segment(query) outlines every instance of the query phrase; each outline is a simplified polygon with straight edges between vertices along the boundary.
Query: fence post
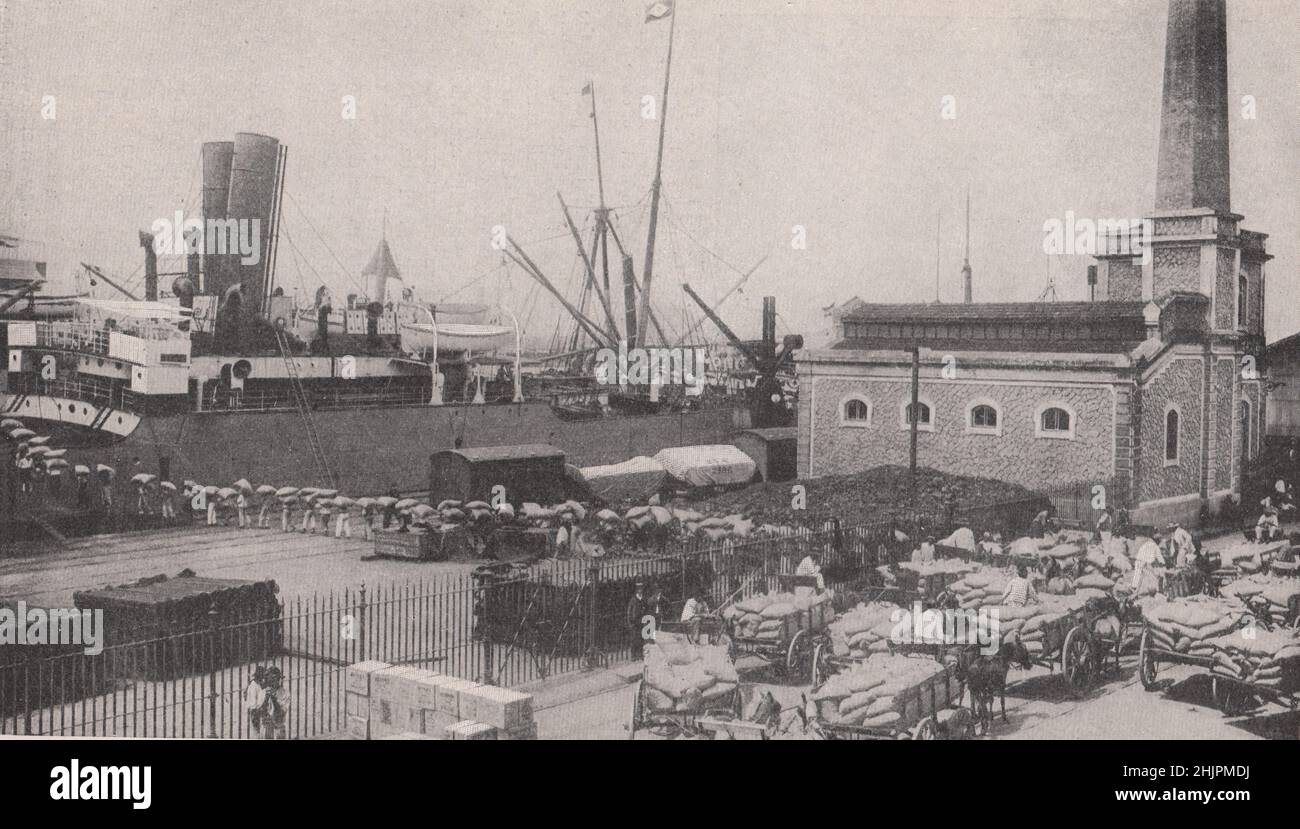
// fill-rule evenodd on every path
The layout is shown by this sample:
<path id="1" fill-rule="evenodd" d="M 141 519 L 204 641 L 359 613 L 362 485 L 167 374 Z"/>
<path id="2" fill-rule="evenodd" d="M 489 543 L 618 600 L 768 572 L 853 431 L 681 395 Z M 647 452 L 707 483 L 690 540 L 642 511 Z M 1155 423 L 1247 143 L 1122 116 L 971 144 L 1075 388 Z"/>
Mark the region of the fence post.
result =
<path id="1" fill-rule="evenodd" d="M 357 623 L 357 627 L 356 634 L 359 639 L 359 662 L 366 662 L 366 627 L 365 623 L 366 611 L 366 589 L 364 581 L 359 589 L 359 603 L 356 617 Z"/>
<path id="2" fill-rule="evenodd" d="M 210 604 L 210 608 L 207 614 L 209 631 L 209 703 L 208 710 L 209 730 L 208 737 L 214 739 L 218 737 L 216 730 L 216 709 L 217 705 L 216 678 L 218 662 L 216 651 L 216 634 L 218 613 L 216 608 L 215 599 Z"/>
<path id="3" fill-rule="evenodd" d="M 600 577 L 600 562 L 596 559 L 588 569 L 588 583 L 590 590 L 590 595 L 588 600 L 587 623 L 584 627 L 584 636 L 585 640 L 583 651 L 586 661 L 585 670 L 594 670 L 603 656 L 598 639 L 598 624 Z"/>

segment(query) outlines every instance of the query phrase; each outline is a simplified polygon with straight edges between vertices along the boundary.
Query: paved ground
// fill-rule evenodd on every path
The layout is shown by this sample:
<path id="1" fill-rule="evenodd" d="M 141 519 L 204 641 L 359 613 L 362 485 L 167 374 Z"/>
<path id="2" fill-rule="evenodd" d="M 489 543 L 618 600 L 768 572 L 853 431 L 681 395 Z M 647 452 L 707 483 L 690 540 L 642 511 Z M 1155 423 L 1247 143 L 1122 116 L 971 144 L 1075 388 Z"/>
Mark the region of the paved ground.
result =
<path id="1" fill-rule="evenodd" d="M 1134 675 L 1135 657 L 1125 657 L 1121 672 L 1082 700 L 1069 699 L 1063 692 L 1061 677 L 1041 669 L 1011 672 L 1007 700 L 1007 724 L 997 719 L 991 739 L 1142 739 L 1165 740 L 1208 739 L 1297 739 L 1300 715 L 1268 709 L 1253 717 L 1227 718 L 1212 706 L 1208 686 L 1181 668 L 1169 675 L 1177 681 L 1166 691 L 1146 692 Z M 637 666 L 626 666 L 620 669 L 551 680 L 528 689 L 534 693 L 540 739 L 627 739 Z M 797 706 L 801 695 L 810 689 L 777 684 L 761 684 L 762 689 L 771 690 L 783 706 Z M 810 739 L 796 726 L 775 739 Z M 660 739 L 646 732 L 639 732 L 635 739 Z"/>
<path id="2" fill-rule="evenodd" d="M 19 558 L 0 558 L 0 599 L 19 599 L 49 607 L 71 606 L 73 591 L 131 582 L 142 577 L 164 574 L 173 576 L 186 567 L 205 577 L 260 580 L 273 578 L 280 586 L 282 595 L 289 598 L 358 587 L 364 582 L 370 585 L 399 583 L 470 571 L 472 562 L 406 562 L 386 560 L 363 560 L 371 554 L 370 543 L 358 539 L 336 539 L 319 534 L 283 533 L 278 530 L 240 530 L 236 527 L 170 529 L 75 539 L 58 552 Z"/>

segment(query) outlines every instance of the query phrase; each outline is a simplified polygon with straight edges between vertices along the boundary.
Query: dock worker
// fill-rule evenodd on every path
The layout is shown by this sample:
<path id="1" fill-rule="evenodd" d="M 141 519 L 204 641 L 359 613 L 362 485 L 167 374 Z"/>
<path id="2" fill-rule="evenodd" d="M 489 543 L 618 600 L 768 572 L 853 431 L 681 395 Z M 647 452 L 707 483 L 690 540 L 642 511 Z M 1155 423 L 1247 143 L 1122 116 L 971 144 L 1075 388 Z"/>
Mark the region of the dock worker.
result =
<path id="1" fill-rule="evenodd" d="M 283 675 L 280 669 L 274 666 L 267 669 L 264 678 L 265 699 L 261 711 L 262 739 L 275 740 L 284 740 L 286 736 L 289 707 L 289 695 L 283 681 Z"/>
<path id="2" fill-rule="evenodd" d="M 170 521 L 174 521 L 176 517 L 174 505 L 175 489 L 174 485 L 169 486 L 160 486 L 160 492 L 161 514 L 163 518 Z"/>
<path id="3" fill-rule="evenodd" d="M 911 562 L 915 564 L 928 563 L 933 562 L 936 557 L 935 540 L 933 536 L 927 536 L 918 548 L 912 553 Z"/>
<path id="4" fill-rule="evenodd" d="M 247 514 L 248 500 L 246 492 L 241 488 L 236 491 L 235 503 L 238 519 L 238 526 L 241 530 L 250 528 L 250 522 Z"/>
<path id="5" fill-rule="evenodd" d="M 262 735 L 262 715 L 266 699 L 266 693 L 264 687 L 266 669 L 263 665 L 256 667 L 248 685 L 244 691 L 242 701 L 244 710 L 249 719 L 249 736 L 253 739 L 259 739 Z"/>
<path id="6" fill-rule="evenodd" d="M 1022 563 L 1017 569 L 1017 575 L 1009 579 L 1000 600 L 999 604 L 1007 606 L 1024 607 L 1029 604 L 1037 604 L 1039 600 L 1036 590 L 1032 582 L 1028 577 L 1028 568 Z"/>
<path id="7" fill-rule="evenodd" d="M 813 550 L 800 562 L 795 571 L 795 576 L 814 576 L 816 580 L 816 593 L 826 589 L 821 569 L 821 551 Z M 814 592 L 813 588 L 798 585 L 793 592 L 797 595 L 812 595 Z"/>
<path id="8" fill-rule="evenodd" d="M 634 594 L 629 600 L 626 610 L 625 619 L 627 627 L 631 651 L 633 659 L 642 659 L 644 654 L 644 647 L 646 642 L 645 627 L 647 623 L 646 616 L 650 617 L 650 637 L 652 641 L 654 632 L 652 606 L 646 596 L 644 582 L 638 580 L 634 586 Z"/>
<path id="9" fill-rule="evenodd" d="M 688 598 L 684 604 L 680 620 L 686 627 L 688 641 L 694 644 L 698 644 L 703 617 L 708 613 L 708 607 L 702 593 L 696 593 Z"/>
<path id="10" fill-rule="evenodd" d="M 998 540 L 992 533 L 985 531 L 982 535 L 979 547 L 981 553 L 984 560 L 988 561 L 992 561 L 993 557 L 1002 553 L 1002 547 Z"/>
<path id="11" fill-rule="evenodd" d="M 314 532 L 316 516 L 313 507 L 311 495 L 300 495 L 298 499 L 303 512 L 300 530 L 303 533 Z"/>
<path id="12" fill-rule="evenodd" d="M 1255 533 L 1256 542 L 1270 541 L 1276 538 L 1280 533 L 1280 526 L 1277 509 L 1273 504 L 1271 496 L 1266 496 L 1261 502 L 1262 512 L 1256 524 Z"/>
<path id="13" fill-rule="evenodd" d="M 1131 585 L 1134 590 L 1141 589 L 1144 578 L 1158 584 L 1158 579 L 1155 575 L 1153 568 L 1158 565 L 1163 566 L 1165 562 L 1161 548 L 1161 544 L 1164 539 L 1162 534 L 1157 532 L 1140 547 L 1135 556 Z"/>
<path id="14" fill-rule="evenodd" d="M 291 529 L 290 512 L 296 496 L 286 496 L 281 499 L 281 524 L 282 532 L 289 533 Z"/>
<path id="15" fill-rule="evenodd" d="M 265 529 L 269 528 L 269 513 L 275 498 L 274 494 L 270 492 L 265 492 L 260 497 L 260 507 L 256 526 L 260 529 Z"/>
<path id="16" fill-rule="evenodd" d="M 1044 509 L 1038 513 L 1031 522 L 1029 530 L 1029 536 L 1033 538 L 1043 538 L 1048 529 L 1048 525 L 1051 509 Z"/>
<path id="17" fill-rule="evenodd" d="M 1096 539 L 1103 544 L 1107 544 L 1112 536 L 1113 522 L 1113 515 L 1112 508 L 1108 506 L 1099 514 L 1095 527 L 1095 533 Z"/>
<path id="18" fill-rule="evenodd" d="M 1186 565 L 1189 558 L 1195 551 L 1195 544 L 1191 533 L 1176 522 L 1170 522 L 1165 530 L 1169 533 L 1169 544 L 1175 565 L 1181 567 Z"/>
<path id="19" fill-rule="evenodd" d="M 32 490 L 32 479 L 33 461 L 30 455 L 23 452 L 19 457 L 16 463 L 19 479 L 19 491 L 23 494 L 29 494 Z"/>

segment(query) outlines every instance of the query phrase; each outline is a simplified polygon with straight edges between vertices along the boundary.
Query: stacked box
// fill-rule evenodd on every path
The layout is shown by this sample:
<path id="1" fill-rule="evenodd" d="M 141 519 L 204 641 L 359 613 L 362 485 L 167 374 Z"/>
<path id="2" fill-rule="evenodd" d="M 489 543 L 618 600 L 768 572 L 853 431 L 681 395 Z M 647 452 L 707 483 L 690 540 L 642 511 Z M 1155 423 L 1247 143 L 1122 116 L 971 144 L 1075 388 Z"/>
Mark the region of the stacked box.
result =
<path id="1" fill-rule="evenodd" d="M 347 716 L 348 735 L 353 739 L 368 740 L 371 738 L 369 717 L 355 716 Z"/>
<path id="2" fill-rule="evenodd" d="M 462 721 L 475 719 L 475 697 L 467 692 L 473 691 L 481 687 L 478 683 L 461 679 L 453 679 L 439 685 L 437 692 L 437 711 L 441 713 L 455 715 Z"/>
<path id="3" fill-rule="evenodd" d="M 536 722 L 529 721 L 528 723 L 507 731 L 499 732 L 497 739 L 502 740 L 534 740 L 538 739 L 538 732 Z"/>
<path id="4" fill-rule="evenodd" d="M 377 673 L 391 668 L 390 664 L 380 661 L 371 660 L 356 663 L 347 667 L 345 673 L 345 710 L 349 735 L 353 738 L 367 740 L 371 738 L 371 717 L 373 678 Z"/>
<path id="5" fill-rule="evenodd" d="M 497 729 L 492 726 L 470 720 L 466 720 L 455 723 L 446 730 L 452 740 L 497 740 Z"/>
<path id="6" fill-rule="evenodd" d="M 422 722 L 422 713 L 416 704 L 416 685 L 414 681 L 421 673 L 418 669 L 402 666 L 375 671 L 371 677 L 370 716 L 371 738 L 381 738 L 396 732 L 419 732 Z"/>
<path id="7" fill-rule="evenodd" d="M 353 693 L 363 696 L 370 696 L 372 687 L 372 677 L 376 672 L 388 669 L 392 666 L 384 662 L 372 660 L 356 663 L 347 667 L 345 677 L 345 688 L 348 693 Z"/>
<path id="8" fill-rule="evenodd" d="M 432 739 L 451 739 L 447 729 L 460 721 L 458 716 L 440 712 L 436 710 L 425 708 L 422 712 L 421 733 Z"/>
<path id="9" fill-rule="evenodd" d="M 532 695 L 494 686 L 483 685 L 462 692 L 462 701 L 468 696 L 473 698 L 473 719 L 495 727 L 503 731 L 508 731 L 524 727 L 532 723 Z M 465 712 L 462 702 L 462 717 L 470 716 Z"/>
<path id="10" fill-rule="evenodd" d="M 414 679 L 415 689 L 415 702 L 418 707 L 424 710 L 437 710 L 437 693 L 440 686 L 457 678 L 429 671 Z"/>

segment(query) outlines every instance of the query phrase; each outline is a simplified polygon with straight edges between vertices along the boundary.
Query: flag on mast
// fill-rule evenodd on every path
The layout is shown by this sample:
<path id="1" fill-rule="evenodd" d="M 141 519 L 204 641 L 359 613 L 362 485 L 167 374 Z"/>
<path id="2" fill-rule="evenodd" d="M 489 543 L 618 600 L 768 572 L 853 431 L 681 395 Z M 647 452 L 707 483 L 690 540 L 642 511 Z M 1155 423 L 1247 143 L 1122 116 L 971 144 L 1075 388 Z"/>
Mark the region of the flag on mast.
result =
<path id="1" fill-rule="evenodd" d="M 590 81 L 582 88 L 581 93 L 583 95 L 588 95 L 592 94 L 592 84 Z"/>
<path id="2" fill-rule="evenodd" d="M 673 0 L 661 0 L 661 2 L 655 2 L 647 7 L 645 22 L 649 22 L 666 18 L 672 15 L 674 8 Z"/>

